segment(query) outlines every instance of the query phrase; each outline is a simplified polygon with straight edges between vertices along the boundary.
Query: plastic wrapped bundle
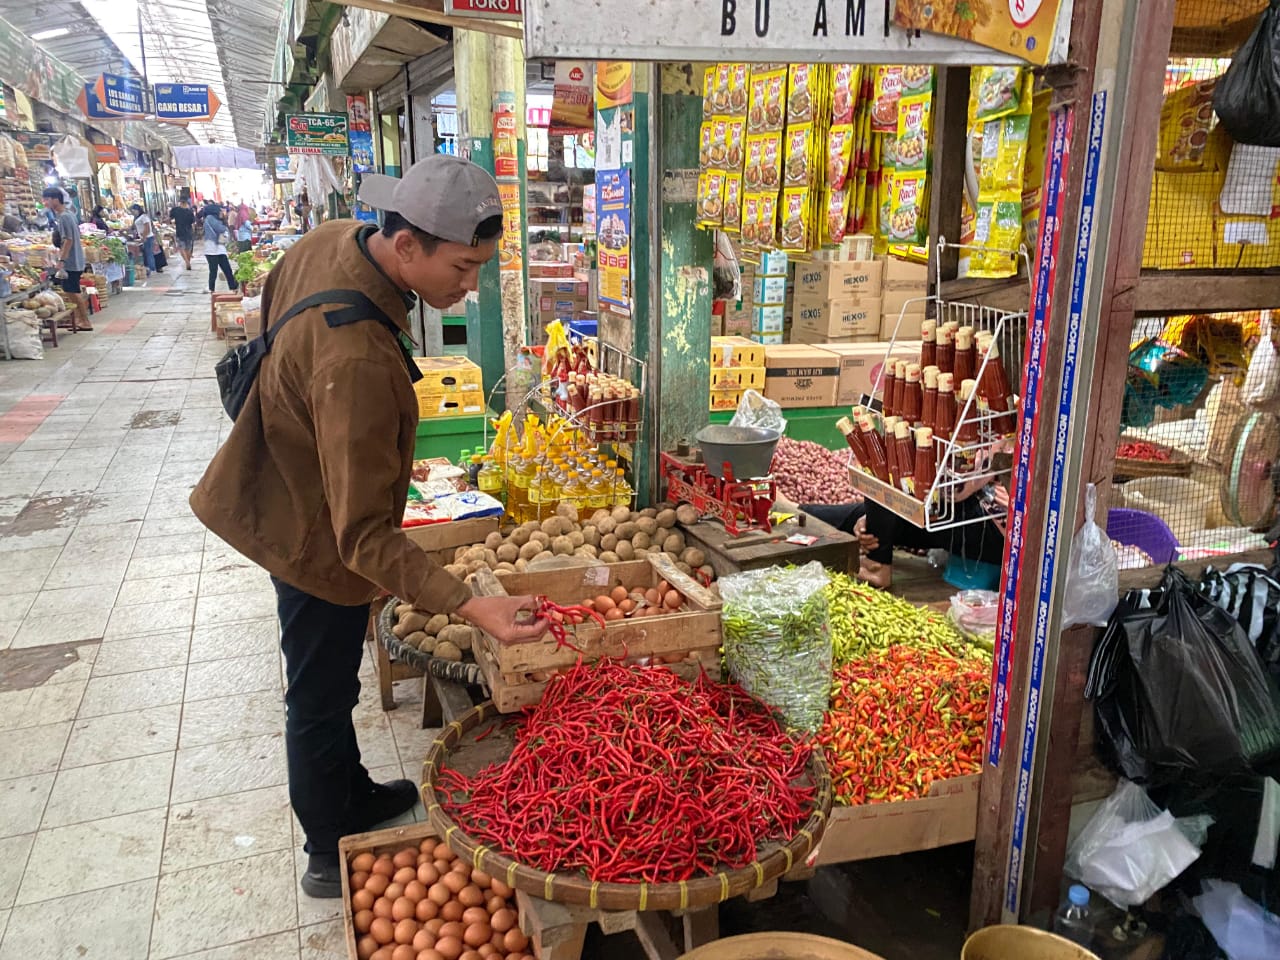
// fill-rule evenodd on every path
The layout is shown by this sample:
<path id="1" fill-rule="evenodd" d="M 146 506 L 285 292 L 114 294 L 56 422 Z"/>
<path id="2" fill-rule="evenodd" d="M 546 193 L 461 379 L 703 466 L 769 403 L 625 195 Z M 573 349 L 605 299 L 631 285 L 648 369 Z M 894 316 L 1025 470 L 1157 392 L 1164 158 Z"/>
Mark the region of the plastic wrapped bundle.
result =
<path id="1" fill-rule="evenodd" d="M 832 644 L 825 588 L 829 579 L 822 565 L 815 561 L 800 567 L 755 569 L 723 578 L 720 583 L 725 658 L 732 678 L 752 695 L 776 709 L 787 725 L 811 732 L 819 727 L 829 702 L 832 679 Z"/>

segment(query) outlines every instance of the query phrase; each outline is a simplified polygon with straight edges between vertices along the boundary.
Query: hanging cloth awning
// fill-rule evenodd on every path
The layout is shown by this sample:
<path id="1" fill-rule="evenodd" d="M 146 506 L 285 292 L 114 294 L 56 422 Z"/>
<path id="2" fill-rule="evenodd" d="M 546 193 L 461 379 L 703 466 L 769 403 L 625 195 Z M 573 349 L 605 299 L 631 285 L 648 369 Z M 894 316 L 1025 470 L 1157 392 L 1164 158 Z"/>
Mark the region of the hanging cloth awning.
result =
<path id="1" fill-rule="evenodd" d="M 186 170 L 253 169 L 261 169 L 261 165 L 256 161 L 254 151 L 243 148 L 220 144 L 216 145 L 201 145 L 177 146 L 173 148 L 177 167 Z"/>

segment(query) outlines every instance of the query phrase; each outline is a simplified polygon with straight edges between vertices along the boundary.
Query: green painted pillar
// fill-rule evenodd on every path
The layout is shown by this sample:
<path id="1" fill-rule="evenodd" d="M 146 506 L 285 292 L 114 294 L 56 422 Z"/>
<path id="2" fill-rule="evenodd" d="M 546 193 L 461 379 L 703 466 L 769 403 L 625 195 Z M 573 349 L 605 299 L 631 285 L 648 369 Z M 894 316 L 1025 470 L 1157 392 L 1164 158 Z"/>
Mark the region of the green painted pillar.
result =
<path id="1" fill-rule="evenodd" d="M 512 369 L 520 347 L 526 342 L 527 239 L 526 170 L 526 65 L 522 40 L 503 36 L 486 35 L 489 57 L 491 108 L 494 117 L 501 111 L 509 111 L 514 114 L 517 143 L 514 187 L 518 190 L 521 266 L 519 270 L 498 270 L 501 311 L 501 348 L 504 371 Z M 508 392 L 505 404 L 512 408 L 524 398 Z M 504 185 L 513 182 L 507 178 Z"/>

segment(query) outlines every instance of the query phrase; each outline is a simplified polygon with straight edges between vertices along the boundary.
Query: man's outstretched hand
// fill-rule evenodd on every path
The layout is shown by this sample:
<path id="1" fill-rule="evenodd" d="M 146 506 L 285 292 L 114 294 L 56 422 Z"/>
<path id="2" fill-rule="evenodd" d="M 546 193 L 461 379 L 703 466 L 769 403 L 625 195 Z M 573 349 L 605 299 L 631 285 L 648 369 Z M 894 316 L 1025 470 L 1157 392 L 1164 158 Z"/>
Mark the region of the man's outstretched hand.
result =
<path id="1" fill-rule="evenodd" d="M 522 612 L 537 610 L 537 604 L 533 596 L 493 596 L 489 597 L 473 597 L 457 607 L 454 613 L 493 636 L 503 645 L 537 641 L 547 631 L 547 621 L 520 616 Z"/>

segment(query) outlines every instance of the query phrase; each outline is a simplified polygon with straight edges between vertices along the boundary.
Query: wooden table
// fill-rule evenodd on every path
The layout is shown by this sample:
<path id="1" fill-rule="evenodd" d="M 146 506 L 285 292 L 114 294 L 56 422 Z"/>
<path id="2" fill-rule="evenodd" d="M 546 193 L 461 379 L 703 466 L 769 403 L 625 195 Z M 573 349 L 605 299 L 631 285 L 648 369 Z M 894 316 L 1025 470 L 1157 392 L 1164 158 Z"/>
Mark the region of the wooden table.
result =
<path id="1" fill-rule="evenodd" d="M 682 528 L 690 545 L 696 546 L 704 551 L 717 576 L 783 564 L 801 564 L 816 560 L 836 570 L 857 574 L 857 539 L 810 515 L 797 513 L 797 517 L 777 525 L 770 532 L 754 531 L 736 537 L 729 534 L 719 521 L 705 520 Z M 787 538 L 797 533 L 818 538 L 812 545 L 805 545 L 785 542 Z"/>

